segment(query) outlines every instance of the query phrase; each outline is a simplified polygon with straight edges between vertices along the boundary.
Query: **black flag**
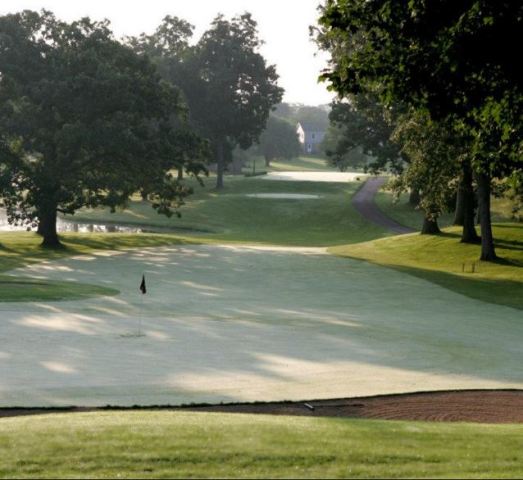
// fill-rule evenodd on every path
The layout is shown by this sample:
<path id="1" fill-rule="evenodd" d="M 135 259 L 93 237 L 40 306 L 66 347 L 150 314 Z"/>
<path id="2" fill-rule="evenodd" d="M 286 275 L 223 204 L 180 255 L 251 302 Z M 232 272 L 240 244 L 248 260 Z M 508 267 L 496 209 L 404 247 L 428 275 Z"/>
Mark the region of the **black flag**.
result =
<path id="1" fill-rule="evenodd" d="M 142 293 L 142 294 L 146 294 L 147 292 L 145 279 L 145 275 L 143 273 L 142 278 L 142 280 L 139 288 Z"/>

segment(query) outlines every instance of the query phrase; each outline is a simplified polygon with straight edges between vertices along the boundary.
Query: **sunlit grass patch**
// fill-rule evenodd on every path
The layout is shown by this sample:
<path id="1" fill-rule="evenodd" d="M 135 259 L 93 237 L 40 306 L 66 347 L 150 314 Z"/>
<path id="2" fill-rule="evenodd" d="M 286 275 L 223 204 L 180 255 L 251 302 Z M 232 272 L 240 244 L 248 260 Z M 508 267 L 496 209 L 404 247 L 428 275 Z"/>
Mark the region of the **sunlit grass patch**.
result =
<path id="1" fill-rule="evenodd" d="M 3 419 L 0 423 L 0 477 L 64 477 L 145 478 L 202 477 L 265 478 L 430 477 L 474 478 L 487 477 L 520 477 L 523 472 L 520 456 L 523 427 L 516 425 L 497 425 L 402 422 L 232 414 L 147 412 L 108 412 L 104 413 L 64 414 Z"/>
<path id="2" fill-rule="evenodd" d="M 479 262 L 480 246 L 460 243 L 460 227 L 448 227 L 442 235 L 427 235 L 411 234 L 387 238 L 359 244 L 330 248 L 331 253 L 369 261 L 376 264 L 396 269 L 422 278 L 472 298 L 523 309 L 523 224 L 503 223 L 493 225 L 497 253 L 500 258 L 500 262 Z"/>

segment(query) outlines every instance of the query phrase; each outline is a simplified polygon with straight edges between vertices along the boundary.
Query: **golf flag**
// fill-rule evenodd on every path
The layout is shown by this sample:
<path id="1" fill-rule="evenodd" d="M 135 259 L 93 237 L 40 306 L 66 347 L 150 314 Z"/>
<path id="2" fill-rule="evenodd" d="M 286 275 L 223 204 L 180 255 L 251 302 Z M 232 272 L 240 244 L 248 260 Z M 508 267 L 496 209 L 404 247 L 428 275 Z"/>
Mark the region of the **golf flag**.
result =
<path id="1" fill-rule="evenodd" d="M 142 280 L 139 288 L 142 293 L 142 294 L 146 294 L 147 292 L 145 279 L 145 275 L 143 273 L 142 278 Z"/>

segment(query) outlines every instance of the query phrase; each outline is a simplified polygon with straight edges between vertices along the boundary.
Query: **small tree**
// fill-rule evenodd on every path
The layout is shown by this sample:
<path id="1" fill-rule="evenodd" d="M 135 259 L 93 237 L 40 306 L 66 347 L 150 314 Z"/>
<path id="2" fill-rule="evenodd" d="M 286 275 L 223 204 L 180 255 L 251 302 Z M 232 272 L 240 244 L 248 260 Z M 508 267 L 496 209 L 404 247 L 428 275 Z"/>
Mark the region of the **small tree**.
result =
<path id="1" fill-rule="evenodd" d="M 271 115 L 268 120 L 266 128 L 260 136 L 258 149 L 265 159 L 266 166 L 269 167 L 272 160 L 279 158 L 290 159 L 300 156 L 301 149 L 295 125 Z"/>
<path id="2" fill-rule="evenodd" d="M 331 134 L 336 132 L 336 141 L 327 146 L 326 154 L 332 164 L 338 167 L 344 168 L 345 164 L 351 161 L 351 154 L 359 149 L 367 156 L 372 157 L 372 161 L 364 163 L 363 167 L 373 173 L 377 173 L 386 170 L 395 173 L 402 173 L 407 157 L 401 151 L 400 146 L 389 138 L 394 130 L 395 122 L 398 114 L 391 109 L 385 109 L 380 103 L 376 94 L 359 95 L 349 95 L 346 100 L 333 102 L 329 117 L 331 124 Z"/>
<path id="3" fill-rule="evenodd" d="M 404 170 L 391 184 L 397 195 L 402 191 L 414 188 L 419 189 L 420 195 L 419 207 L 424 211 L 424 222 L 421 230 L 421 234 L 433 234 L 440 233 L 437 218 L 448 208 L 448 200 L 453 194 L 455 190 L 455 180 L 459 172 L 459 164 L 460 156 L 465 154 L 454 142 L 445 125 L 431 121 L 427 114 L 419 112 L 411 112 L 400 117 L 392 137 L 408 155 L 409 161 L 408 165 Z"/>

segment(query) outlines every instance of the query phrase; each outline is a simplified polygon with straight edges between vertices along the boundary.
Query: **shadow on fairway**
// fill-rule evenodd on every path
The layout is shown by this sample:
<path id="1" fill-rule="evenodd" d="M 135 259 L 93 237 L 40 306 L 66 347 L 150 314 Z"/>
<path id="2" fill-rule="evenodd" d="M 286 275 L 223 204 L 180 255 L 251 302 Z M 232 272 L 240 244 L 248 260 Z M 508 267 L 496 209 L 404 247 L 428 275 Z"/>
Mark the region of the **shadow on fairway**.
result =
<path id="1" fill-rule="evenodd" d="M 11 340 L 0 348 L 0 406 L 75 405 L 140 405 L 322 398 L 436 389 L 521 387 L 523 372 L 520 343 L 523 333 L 519 311 L 474 300 L 442 288 L 412 274 L 334 256 L 228 246 L 201 246 L 181 245 L 122 253 L 111 256 L 103 253 L 28 267 L 26 271 L 47 278 L 96 283 L 122 291 L 121 296 L 78 302 L 21 304 L 9 312 L 0 307 L 3 335 Z M 148 293 L 144 297 L 137 291 L 142 273 L 146 275 Z M 146 337 L 125 338 L 140 328 Z"/>

